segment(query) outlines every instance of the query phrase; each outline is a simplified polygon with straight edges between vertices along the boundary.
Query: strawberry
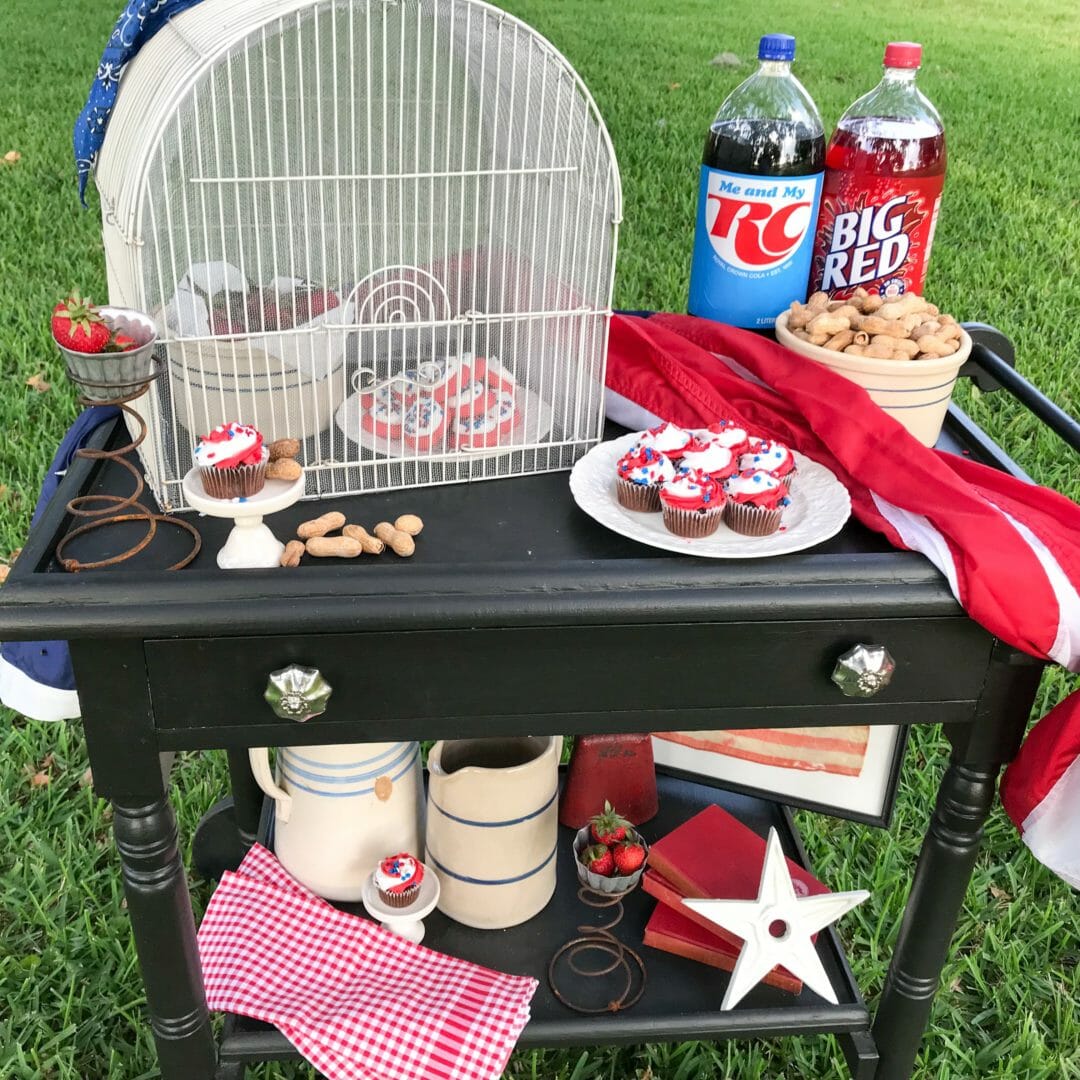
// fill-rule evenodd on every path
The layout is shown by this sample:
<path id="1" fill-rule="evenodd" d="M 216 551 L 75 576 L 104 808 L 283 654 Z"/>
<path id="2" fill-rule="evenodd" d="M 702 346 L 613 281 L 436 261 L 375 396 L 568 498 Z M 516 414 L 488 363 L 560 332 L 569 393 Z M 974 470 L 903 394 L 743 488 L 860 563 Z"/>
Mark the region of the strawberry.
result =
<path id="1" fill-rule="evenodd" d="M 614 864 L 619 876 L 629 876 L 637 872 L 643 866 L 646 856 L 645 849 L 642 844 L 634 840 L 630 840 L 616 845 L 612 852 Z"/>
<path id="2" fill-rule="evenodd" d="M 603 876 L 611 876 L 615 868 L 615 860 L 611 851 L 601 843 L 584 849 L 581 854 L 580 859 L 590 872 Z"/>
<path id="3" fill-rule="evenodd" d="M 613 845 L 625 839 L 629 823 L 615 812 L 609 802 L 605 801 L 604 812 L 591 819 L 591 835 L 597 843 L 607 846 Z"/>
<path id="4" fill-rule="evenodd" d="M 303 325 L 328 311 L 340 306 L 340 299 L 334 291 L 314 286 L 297 286 L 296 291 L 295 324 Z"/>
<path id="5" fill-rule="evenodd" d="M 211 333 L 218 336 L 228 336 L 232 334 L 232 328 L 227 307 L 215 307 L 211 313 Z"/>
<path id="6" fill-rule="evenodd" d="M 51 328 L 54 339 L 62 346 L 72 351 L 90 354 L 101 353 L 112 341 L 112 331 L 89 299 L 83 299 L 77 290 L 73 290 L 69 298 L 57 304 L 52 313 Z"/>
<path id="7" fill-rule="evenodd" d="M 129 336 L 121 332 L 115 332 L 110 341 L 103 351 L 107 353 L 117 353 L 129 351 L 137 347 L 137 342 Z"/>
<path id="8" fill-rule="evenodd" d="M 279 295 L 271 288 L 264 289 L 255 285 L 247 294 L 246 303 L 248 323 L 252 332 L 261 331 L 272 332 L 277 330 L 290 328 L 291 322 L 286 313 L 284 305 L 279 305 Z"/>

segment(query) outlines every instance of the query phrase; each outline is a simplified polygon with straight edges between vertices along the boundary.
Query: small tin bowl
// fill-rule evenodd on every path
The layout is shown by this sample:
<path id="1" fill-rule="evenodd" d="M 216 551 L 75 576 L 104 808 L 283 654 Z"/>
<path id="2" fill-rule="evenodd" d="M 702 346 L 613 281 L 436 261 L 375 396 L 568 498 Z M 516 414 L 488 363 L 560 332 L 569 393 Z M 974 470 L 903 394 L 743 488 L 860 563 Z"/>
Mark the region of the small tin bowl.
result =
<path id="1" fill-rule="evenodd" d="M 115 332 L 123 333 L 135 341 L 137 346 L 124 352 L 91 354 L 74 351 L 56 343 L 65 359 L 68 375 L 77 386 L 82 397 L 91 402 L 102 403 L 132 396 L 161 372 L 155 370 L 154 353 L 158 337 L 157 328 L 148 316 L 133 309 L 103 306 L 97 309 L 107 325 Z"/>
<path id="2" fill-rule="evenodd" d="M 637 831 L 632 829 L 628 831 L 628 838 L 642 845 L 645 850 L 645 859 L 641 867 L 632 875 L 607 877 L 590 872 L 580 859 L 581 853 L 591 845 L 590 825 L 586 825 L 577 832 L 574 842 L 575 863 L 579 880 L 582 884 L 595 892 L 610 895 L 626 893 L 637 887 L 648 863 L 649 846 Z"/>

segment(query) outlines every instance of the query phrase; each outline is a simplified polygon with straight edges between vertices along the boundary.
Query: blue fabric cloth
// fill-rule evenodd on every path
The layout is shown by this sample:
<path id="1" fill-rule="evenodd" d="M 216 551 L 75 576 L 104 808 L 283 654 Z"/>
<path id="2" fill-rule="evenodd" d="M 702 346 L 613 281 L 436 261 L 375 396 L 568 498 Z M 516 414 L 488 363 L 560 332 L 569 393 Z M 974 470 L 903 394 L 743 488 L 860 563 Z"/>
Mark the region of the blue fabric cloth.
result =
<path id="1" fill-rule="evenodd" d="M 75 686 L 67 643 L 63 641 L 37 641 L 33 642 L 6 642 L 0 645 L 0 653 L 5 661 L 17 668 L 34 681 L 55 689 L 74 690 Z M 58 487 L 77 450 L 84 446 L 94 431 L 119 413 L 119 409 L 113 406 L 96 406 L 84 410 L 68 430 L 58 449 L 47 474 L 34 510 L 31 527 L 36 524 Z"/>
<path id="2" fill-rule="evenodd" d="M 99 63 L 87 102 L 76 121 L 73 140 L 78 178 L 80 200 L 85 208 L 85 191 L 89 175 L 101 147 L 123 73 L 127 65 L 140 49 L 171 17 L 196 4 L 201 0 L 128 0 L 126 7 L 117 20 Z"/>

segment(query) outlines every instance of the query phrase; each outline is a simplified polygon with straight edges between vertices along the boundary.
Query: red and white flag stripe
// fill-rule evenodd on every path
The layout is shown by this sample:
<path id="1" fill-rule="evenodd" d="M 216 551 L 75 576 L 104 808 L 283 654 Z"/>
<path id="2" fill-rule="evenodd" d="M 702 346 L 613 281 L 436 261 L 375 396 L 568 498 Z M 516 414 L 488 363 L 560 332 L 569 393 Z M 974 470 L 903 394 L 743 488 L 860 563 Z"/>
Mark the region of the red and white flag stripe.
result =
<path id="1" fill-rule="evenodd" d="M 616 316 L 612 322 L 607 373 L 609 417 L 634 428 L 664 419 L 692 428 L 727 415 L 785 442 L 832 469 L 851 492 L 854 514 L 897 546 L 921 552 L 945 575 L 952 591 L 969 615 L 1002 640 L 1031 654 L 1080 671 L 1080 507 L 1063 496 L 959 456 L 925 448 L 855 384 L 755 334 L 686 316 L 659 315 L 646 319 Z M 1036 856 L 1069 883 L 1080 888 L 1080 696 L 1071 695 L 1035 726 L 1006 772 L 1001 789 L 1003 804 Z"/>

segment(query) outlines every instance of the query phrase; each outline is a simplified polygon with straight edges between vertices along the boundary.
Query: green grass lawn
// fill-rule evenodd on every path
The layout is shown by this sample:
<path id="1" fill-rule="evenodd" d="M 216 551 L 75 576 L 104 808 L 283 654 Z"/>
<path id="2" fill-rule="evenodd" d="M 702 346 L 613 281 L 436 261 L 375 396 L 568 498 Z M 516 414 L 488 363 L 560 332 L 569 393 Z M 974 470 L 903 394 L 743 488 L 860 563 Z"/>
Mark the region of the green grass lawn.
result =
<path id="1" fill-rule="evenodd" d="M 1023 371 L 1073 413 L 1080 411 L 1080 260 L 1080 83 L 1076 71 L 1080 8 L 1048 0 L 912 1 L 896 6 L 778 0 L 769 5 L 713 0 L 515 0 L 507 5 L 561 47 L 585 78 L 610 126 L 621 167 L 626 201 L 616 292 L 618 305 L 679 310 L 685 305 L 699 152 L 705 127 L 725 94 L 747 73 L 759 33 L 786 29 L 799 37 L 798 71 L 830 126 L 850 100 L 876 82 L 883 42 L 910 37 L 925 43 L 924 87 L 946 119 L 951 164 L 927 291 L 938 304 L 963 319 L 992 322 L 1013 337 Z M 105 807 L 80 781 L 88 763 L 80 725 L 45 727 L 5 713 L 0 725 L 0 1080 L 131 1080 L 158 1075 Z M 47 329 L 50 306 L 72 284 L 105 298 L 98 208 L 82 213 L 76 201 L 69 135 L 120 0 L 3 0 L 0 23 L 6 47 L 0 109 L 0 154 L 17 149 L 22 159 L 0 166 L 0 431 L 0 557 L 21 546 L 44 467 L 76 408 Z M 1010 1077 L 1035 1080 L 1080 1077 L 1078 897 L 1026 855 L 1003 814 L 994 812 L 916 1074 L 924 1078 Z M 800 814 L 816 870 L 835 888 L 868 887 L 874 896 L 841 926 L 856 974 L 871 1002 L 880 989 L 915 856 L 947 754 L 938 731 L 918 731 L 910 748 L 893 827 L 888 833 Z M 705 1043 L 517 1054 L 508 1075 L 583 1080 L 805 1077 L 842 1076 L 842 1061 L 831 1039 L 790 1039 L 771 1043 Z M 963 402 L 1035 478 L 1080 497 L 1074 458 L 1002 395 L 976 397 L 965 389 Z M 227 777 L 220 754 L 185 757 L 175 771 L 176 801 L 185 843 L 203 810 L 224 792 Z M 1045 679 L 1037 709 L 1046 710 L 1076 683 L 1057 672 Z M 307 1068 L 267 1066 L 250 1074 L 265 1079 L 310 1076 Z M 737 71 L 713 68 L 708 60 L 726 49 L 745 59 Z M 53 386 L 43 394 L 25 385 L 38 372 Z M 206 882 L 192 882 L 199 910 L 210 895 Z"/>

